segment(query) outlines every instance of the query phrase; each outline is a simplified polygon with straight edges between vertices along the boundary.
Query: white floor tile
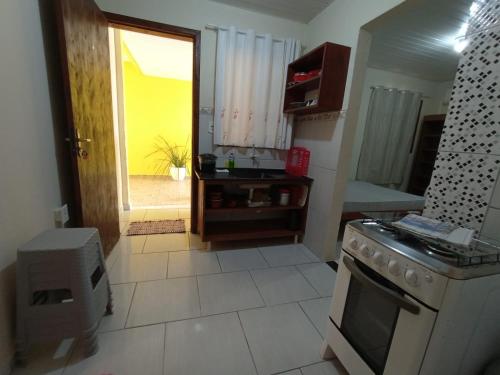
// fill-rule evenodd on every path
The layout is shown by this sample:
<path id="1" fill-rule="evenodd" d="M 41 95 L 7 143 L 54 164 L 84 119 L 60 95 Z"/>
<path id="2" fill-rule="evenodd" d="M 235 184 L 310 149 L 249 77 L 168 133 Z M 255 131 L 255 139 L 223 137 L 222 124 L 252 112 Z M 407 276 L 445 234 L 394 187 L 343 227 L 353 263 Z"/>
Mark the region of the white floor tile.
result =
<path id="1" fill-rule="evenodd" d="M 165 325 L 156 325 L 104 333 L 99 335 L 99 350 L 95 355 L 88 358 L 83 359 L 81 355 L 81 349 L 73 355 L 69 365 L 64 372 L 65 375 L 98 375 L 105 374 L 128 375 L 157 375 L 162 374 L 164 349 Z"/>
<path id="2" fill-rule="evenodd" d="M 272 305 L 320 297 L 303 276 L 294 266 L 290 267 L 286 267 L 272 268 L 260 270 L 251 270 L 252 276 L 267 305 Z"/>
<path id="3" fill-rule="evenodd" d="M 171 233 L 167 234 L 148 235 L 145 243 L 143 253 L 164 252 L 186 250 L 189 248 L 189 241 L 187 233 Z"/>
<path id="4" fill-rule="evenodd" d="M 108 273 L 109 273 L 116 262 L 118 258 L 118 257 L 123 255 L 121 249 L 116 246 L 112 249 L 112 250 L 108 255 L 105 260 L 106 269 Z"/>
<path id="5" fill-rule="evenodd" d="M 127 231 L 129 226 L 129 221 L 127 220 L 120 220 L 119 224 L 120 226 L 120 233 L 124 235 Z"/>
<path id="6" fill-rule="evenodd" d="M 230 250 L 222 251 L 218 251 L 217 254 L 223 272 L 228 272 L 244 270 L 257 269 L 268 268 L 268 265 L 257 248 L 251 248 L 253 249 Z"/>
<path id="7" fill-rule="evenodd" d="M 309 251 L 306 247 L 301 244 L 288 244 L 286 245 L 282 245 L 265 247 L 261 247 L 260 250 L 262 254 L 271 267 L 293 265 L 312 262 L 311 256 Z"/>
<path id="8" fill-rule="evenodd" d="M 111 286 L 113 302 L 113 314 L 104 316 L 101 321 L 99 327 L 99 332 L 115 330 L 124 328 L 130 307 L 135 287 L 135 282 L 130 284 L 125 284 L 113 285 Z"/>
<path id="9" fill-rule="evenodd" d="M 295 370 L 284 372 L 279 373 L 279 375 L 302 375 L 301 371 L 299 369 L 295 369 Z"/>
<path id="10" fill-rule="evenodd" d="M 136 236 L 121 236 L 115 247 L 120 248 L 123 254 L 133 254 L 142 253 L 147 236 L 143 235 Z"/>
<path id="11" fill-rule="evenodd" d="M 321 361 L 320 354 L 320 349 L 322 341 L 321 337 L 298 305 L 296 303 L 243 311 L 239 313 L 246 336 L 258 370 L 259 374 L 266 375 L 297 368 Z"/>
<path id="12" fill-rule="evenodd" d="M 25 367 L 15 367 L 10 375 L 60 375 L 62 374 L 71 354 L 74 349 L 74 339 L 68 339 L 62 341 L 41 343 L 32 345 L 28 353 L 28 359 Z"/>
<path id="13" fill-rule="evenodd" d="M 120 256 L 111 270 L 110 274 L 110 281 L 112 284 L 127 283 L 151 280 L 165 279 L 167 274 L 168 260 L 168 254 L 133 254 L 131 255 L 124 255 Z"/>
<path id="14" fill-rule="evenodd" d="M 323 298 L 310 300 L 306 301 L 301 301 L 300 304 L 302 308 L 310 319 L 319 332 L 322 337 L 325 335 L 329 312 L 330 310 L 331 298 L 327 297 L 328 298 Z"/>
<path id="15" fill-rule="evenodd" d="M 326 297 L 332 297 L 336 276 L 336 272 L 329 266 L 325 263 L 312 263 L 308 264 L 297 265 L 297 267 L 300 271 L 307 279 L 321 296 Z"/>
<path id="16" fill-rule="evenodd" d="M 255 375 L 255 369 L 236 313 L 232 313 L 169 323 L 167 324 L 166 341 L 165 372 L 169 375 Z"/>
<path id="17" fill-rule="evenodd" d="M 304 245 L 303 244 L 299 244 L 296 246 L 301 246 L 305 253 L 308 258 L 313 262 L 321 262 L 321 260 L 309 249 Z"/>
<path id="18" fill-rule="evenodd" d="M 242 272 L 226 273 L 202 276 L 198 276 L 198 283 L 200 298 L 202 315 L 207 315 L 234 311 L 257 307 L 264 306 L 264 302 L 261 297 L 250 275 L 246 270 Z"/>
<path id="19" fill-rule="evenodd" d="M 144 218 L 145 221 L 162 220 L 175 220 L 179 218 L 178 211 L 178 209 L 147 209 Z"/>
<path id="20" fill-rule="evenodd" d="M 349 375 L 337 359 L 333 361 L 323 362 L 315 364 L 301 368 L 302 375 Z"/>
<path id="21" fill-rule="evenodd" d="M 207 249 L 207 247 L 208 243 L 201 240 L 201 236 L 197 234 L 189 233 L 189 249 L 194 250 L 202 250 Z"/>
<path id="22" fill-rule="evenodd" d="M 146 282 L 137 284 L 129 315 L 127 322 L 127 327 L 184 319 L 200 316 L 200 310 L 196 280 L 195 278 L 178 278 L 174 279 Z"/>
<path id="23" fill-rule="evenodd" d="M 195 250 L 191 251 L 187 251 L 173 252 L 169 254 L 168 278 L 217 273 L 221 272 L 217 257 L 215 253 L 205 252 Z"/>

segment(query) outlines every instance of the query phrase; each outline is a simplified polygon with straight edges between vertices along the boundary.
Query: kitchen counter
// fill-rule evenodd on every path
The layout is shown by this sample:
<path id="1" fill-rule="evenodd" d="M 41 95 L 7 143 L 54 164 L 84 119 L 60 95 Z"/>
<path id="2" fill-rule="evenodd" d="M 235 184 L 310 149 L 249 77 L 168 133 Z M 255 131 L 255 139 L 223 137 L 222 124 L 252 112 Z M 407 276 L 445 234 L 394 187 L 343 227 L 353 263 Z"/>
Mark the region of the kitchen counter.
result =
<path id="1" fill-rule="evenodd" d="M 289 175 L 282 169 L 267 169 L 235 168 L 225 172 L 207 173 L 195 172 L 198 182 L 198 205 L 197 226 L 203 242 L 282 237 L 293 237 L 296 243 L 305 232 L 309 196 L 313 179 L 306 177 Z M 254 189 L 267 190 L 267 194 L 271 198 L 269 206 L 251 206 L 247 204 L 251 193 Z M 290 204 L 279 205 L 279 189 L 287 189 L 291 192 Z M 210 192 L 217 192 L 222 195 L 222 204 L 215 206 L 210 203 Z M 234 204 L 228 204 L 232 199 Z"/>
<path id="2" fill-rule="evenodd" d="M 244 181 L 264 181 L 269 182 L 276 181 L 300 183 L 308 183 L 313 182 L 311 178 L 304 176 L 296 176 L 288 174 L 285 170 L 281 169 L 243 168 L 236 168 L 232 169 L 229 169 L 229 172 L 203 173 L 200 170 L 195 172 L 198 179 L 208 181 L 235 181 L 239 182 Z"/>

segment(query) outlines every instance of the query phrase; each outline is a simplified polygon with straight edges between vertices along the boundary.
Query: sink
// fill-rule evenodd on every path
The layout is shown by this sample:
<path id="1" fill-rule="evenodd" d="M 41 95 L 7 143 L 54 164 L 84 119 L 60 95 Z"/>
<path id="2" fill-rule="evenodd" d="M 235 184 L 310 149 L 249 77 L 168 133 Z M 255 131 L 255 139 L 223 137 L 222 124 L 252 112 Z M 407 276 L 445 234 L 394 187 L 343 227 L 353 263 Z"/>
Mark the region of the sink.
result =
<path id="1" fill-rule="evenodd" d="M 281 178 L 285 175 L 285 171 L 277 170 L 258 169 L 244 168 L 236 168 L 230 170 L 229 175 L 237 178 L 256 179 L 274 179 Z"/>

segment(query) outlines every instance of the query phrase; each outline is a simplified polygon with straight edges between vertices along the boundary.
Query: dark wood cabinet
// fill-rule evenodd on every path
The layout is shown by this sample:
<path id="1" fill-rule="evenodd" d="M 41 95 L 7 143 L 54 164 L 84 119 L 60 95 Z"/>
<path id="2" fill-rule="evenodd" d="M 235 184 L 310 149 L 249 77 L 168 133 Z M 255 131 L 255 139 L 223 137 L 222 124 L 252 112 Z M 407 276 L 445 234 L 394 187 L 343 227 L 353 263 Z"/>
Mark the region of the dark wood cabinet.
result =
<path id="1" fill-rule="evenodd" d="M 350 56 L 350 47 L 327 42 L 289 64 L 287 74 L 287 84 L 285 93 L 284 108 L 284 113 L 294 113 L 300 115 L 312 113 L 335 111 L 341 110 L 343 102 Z M 311 77 L 301 82 L 295 82 L 294 78 L 295 74 L 315 72 L 319 71 L 319 75 L 311 74 Z"/>
<path id="2" fill-rule="evenodd" d="M 422 123 L 417 149 L 414 160 L 408 188 L 408 193 L 423 196 L 430 182 L 436 158 L 446 116 L 445 114 L 439 114 L 437 115 L 429 115 L 424 117 Z"/>
<path id="3" fill-rule="evenodd" d="M 294 237 L 296 241 L 305 233 L 309 197 L 312 179 L 305 177 L 289 176 L 282 171 L 277 177 L 274 171 L 273 178 L 242 178 L 220 173 L 210 174 L 204 174 L 197 171 L 199 183 L 198 188 L 199 210 L 197 219 L 199 232 L 203 241 L 220 241 L 282 237 Z M 269 189 L 271 200 L 268 207 L 248 207 L 248 191 L 254 187 Z M 298 192 L 295 200 L 291 195 L 289 204 L 281 206 L 276 192 L 284 188 L 292 192 Z M 223 203 L 215 208 L 211 203 L 210 197 L 215 191 L 222 197 Z M 239 192 L 244 194 L 230 204 L 231 197 Z"/>

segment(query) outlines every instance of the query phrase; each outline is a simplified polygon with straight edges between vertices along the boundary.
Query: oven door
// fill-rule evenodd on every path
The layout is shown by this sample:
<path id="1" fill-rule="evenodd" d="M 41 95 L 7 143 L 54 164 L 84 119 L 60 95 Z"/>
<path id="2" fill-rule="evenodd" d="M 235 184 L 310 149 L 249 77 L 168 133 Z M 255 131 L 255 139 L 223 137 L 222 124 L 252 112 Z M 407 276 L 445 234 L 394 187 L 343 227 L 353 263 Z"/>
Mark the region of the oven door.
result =
<path id="1" fill-rule="evenodd" d="M 336 340 L 334 345 L 330 344 L 335 353 L 353 353 L 343 358 L 337 354 L 347 370 L 365 368 L 367 374 L 385 375 L 394 374 L 418 374 L 437 314 L 435 311 L 413 299 L 397 286 L 364 264 L 342 251 L 331 308 L 331 320 L 342 339 Z M 343 348 L 335 348 L 336 345 L 350 346 Z M 360 367 L 360 361 L 365 363 Z"/>

